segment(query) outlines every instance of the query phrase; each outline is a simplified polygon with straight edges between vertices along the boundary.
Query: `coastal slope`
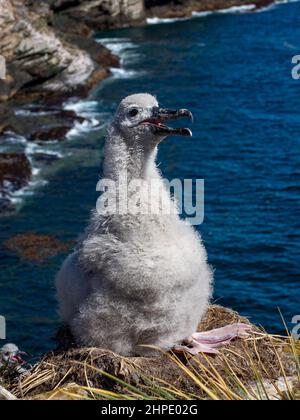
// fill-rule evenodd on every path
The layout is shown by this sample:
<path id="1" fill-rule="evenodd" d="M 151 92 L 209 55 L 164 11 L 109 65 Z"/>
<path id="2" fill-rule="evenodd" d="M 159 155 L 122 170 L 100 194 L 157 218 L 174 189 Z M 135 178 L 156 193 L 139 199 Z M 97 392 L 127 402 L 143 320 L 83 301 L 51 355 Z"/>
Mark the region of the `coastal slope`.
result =
<path id="1" fill-rule="evenodd" d="M 46 0 L 0 0 L 0 56 L 4 57 L 6 65 L 6 78 L 0 81 L 0 146 L 7 135 L 21 136 L 24 140 L 37 142 L 43 146 L 50 141 L 62 141 L 77 122 L 83 123 L 82 117 L 71 111 L 66 112 L 61 105 L 70 97 L 86 97 L 94 87 L 111 74 L 111 67 L 119 67 L 119 58 L 94 39 L 95 31 L 142 25 L 146 24 L 148 18 L 174 18 L 189 17 L 195 12 L 210 11 L 238 6 L 250 6 L 260 8 L 272 3 L 272 0 L 183 0 L 179 2 L 174 0 Z M 11 200 L 11 193 L 27 185 L 31 178 L 28 173 L 23 171 L 23 161 L 30 165 L 26 155 L 17 155 L 14 150 L 5 148 L 5 153 L 10 153 L 8 161 L 21 162 L 10 172 L 11 165 L 7 164 L 7 157 L 0 148 L 0 213 L 14 210 Z M 25 108 L 25 115 L 18 112 L 21 107 Z"/>

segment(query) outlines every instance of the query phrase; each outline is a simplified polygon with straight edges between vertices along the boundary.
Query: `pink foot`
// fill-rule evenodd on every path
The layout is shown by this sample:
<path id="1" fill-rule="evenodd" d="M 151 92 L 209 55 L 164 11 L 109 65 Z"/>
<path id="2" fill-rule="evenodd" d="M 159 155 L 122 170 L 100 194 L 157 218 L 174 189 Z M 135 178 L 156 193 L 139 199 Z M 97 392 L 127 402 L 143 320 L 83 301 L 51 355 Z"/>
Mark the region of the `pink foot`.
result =
<path id="1" fill-rule="evenodd" d="M 173 349 L 176 352 L 183 352 L 185 351 L 193 355 L 200 353 L 213 354 L 217 354 L 219 353 L 217 349 L 230 343 L 233 339 L 238 338 L 248 338 L 252 327 L 251 325 L 240 323 L 235 323 L 222 328 L 216 329 L 206 332 L 197 332 L 195 333 L 185 341 L 186 345 L 175 346 Z"/>

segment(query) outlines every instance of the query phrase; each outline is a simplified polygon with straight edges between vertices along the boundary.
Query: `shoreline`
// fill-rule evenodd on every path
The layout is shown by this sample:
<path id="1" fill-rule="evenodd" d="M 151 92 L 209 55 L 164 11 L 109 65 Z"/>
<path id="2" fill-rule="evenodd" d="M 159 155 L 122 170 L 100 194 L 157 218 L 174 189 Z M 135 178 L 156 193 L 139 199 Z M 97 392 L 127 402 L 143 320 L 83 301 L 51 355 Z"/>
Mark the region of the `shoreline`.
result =
<path id="1" fill-rule="evenodd" d="M 254 12 L 272 5 L 272 4 L 276 4 L 276 0 L 204 0 L 200 2 L 196 0 L 188 1 L 186 7 L 182 7 L 182 5 L 170 4 L 161 5 L 157 6 L 155 5 L 149 9 L 146 13 L 148 20 L 155 19 L 187 19 L 203 15 L 204 16 L 208 15 L 208 14 L 220 11 L 228 11 L 231 9 L 237 12 L 239 8 L 249 12 Z M 156 3 L 154 0 L 152 3 Z"/>

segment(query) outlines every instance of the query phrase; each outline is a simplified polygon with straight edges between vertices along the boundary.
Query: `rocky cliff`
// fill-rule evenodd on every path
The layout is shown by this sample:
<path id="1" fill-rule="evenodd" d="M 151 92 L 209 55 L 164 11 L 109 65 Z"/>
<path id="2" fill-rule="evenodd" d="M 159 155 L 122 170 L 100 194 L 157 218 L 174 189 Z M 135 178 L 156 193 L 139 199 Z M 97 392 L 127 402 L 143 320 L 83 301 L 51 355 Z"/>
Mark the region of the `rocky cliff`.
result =
<path id="1" fill-rule="evenodd" d="M 54 93 L 64 93 L 69 95 L 90 83 L 98 81 L 106 77 L 109 73 L 108 67 L 117 60 L 104 48 L 98 45 L 97 55 L 90 52 L 93 47 L 93 41 L 86 42 L 92 35 L 92 31 L 85 27 L 84 22 L 80 25 L 70 21 L 63 21 L 55 18 L 55 12 L 51 1 L 0 0 L 0 54 L 6 59 L 7 67 L 7 78 L 0 82 L 0 101 L 5 101 L 17 95 L 23 94 L 39 96 Z M 78 45 L 81 41 L 85 43 L 82 48 Z M 90 5 L 97 2 L 86 2 Z"/>
<path id="2" fill-rule="evenodd" d="M 93 1 L 85 0 L 78 1 L 74 0 L 51 0 L 53 10 L 57 16 L 65 16 L 85 24 L 93 29 L 99 29 L 97 30 L 116 28 L 136 25 L 144 22 L 145 14 L 145 9 L 143 0 L 91 0 Z"/>
<path id="3" fill-rule="evenodd" d="M 92 37 L 95 30 L 99 30 L 144 24 L 147 16 L 170 17 L 179 17 L 190 16 L 193 11 L 203 11 L 212 10 L 239 5 L 255 4 L 259 7 L 269 4 L 273 0 L 112 0 L 0 0 L 0 55 L 5 57 L 7 64 L 7 79 L 0 81 L 0 103 L 16 96 L 30 99 L 55 93 L 56 96 L 63 95 L 84 94 L 95 84 L 109 75 L 109 67 L 117 64 L 117 59 L 104 48 L 94 42 Z"/>
<path id="4" fill-rule="evenodd" d="M 6 59 L 6 78 L 0 81 L 0 145 L 2 141 L 1 134 L 12 132 L 29 140 L 44 143 L 50 140 L 63 140 L 66 134 L 80 118 L 74 113 L 63 110 L 60 105 L 67 97 L 74 96 L 78 97 L 86 96 L 91 89 L 110 74 L 110 68 L 119 66 L 119 59 L 93 39 L 94 31 L 146 24 L 146 17 L 190 17 L 193 11 L 203 11 L 219 9 L 233 6 L 253 4 L 260 7 L 270 4 L 273 0 L 53 0 L 0 0 L 0 56 Z M 23 154 L 13 154 L 8 150 L 10 154 L 0 153 L 0 211 L 11 209 L 10 192 L 22 187 L 29 182 L 29 162 Z M 51 112 L 39 117 L 23 116 L 15 113 L 15 107 L 26 106 L 26 102 L 31 111 L 50 111 L 44 107 L 51 107 Z M 49 162 L 50 157 L 44 156 L 44 160 Z"/>
<path id="5" fill-rule="evenodd" d="M 171 18 L 191 17 L 193 12 L 199 12 L 210 11 L 228 8 L 236 6 L 241 6 L 254 5 L 258 8 L 264 7 L 274 2 L 274 0 L 145 0 L 145 9 L 146 7 L 148 17 Z"/>
<path id="6" fill-rule="evenodd" d="M 2 133 L 13 132 L 32 141 L 44 141 L 62 139 L 79 118 L 76 114 L 62 110 L 59 105 L 69 96 L 86 96 L 93 86 L 110 75 L 110 68 L 119 66 L 118 58 L 108 50 L 93 40 L 93 28 L 106 28 L 114 26 L 121 26 L 138 23 L 144 16 L 144 6 L 141 0 L 113 1 L 17 0 L 0 0 L 0 55 L 6 59 L 6 78 L 0 81 L 0 145 Z M 0 153 L 0 212 L 11 210 L 13 207 L 10 201 L 11 193 L 27 185 L 30 180 L 30 164 L 24 153 Z M 36 101 L 42 99 L 51 104 L 51 116 L 25 118 L 15 114 L 14 108 L 34 101 L 37 111 L 40 106 Z"/>

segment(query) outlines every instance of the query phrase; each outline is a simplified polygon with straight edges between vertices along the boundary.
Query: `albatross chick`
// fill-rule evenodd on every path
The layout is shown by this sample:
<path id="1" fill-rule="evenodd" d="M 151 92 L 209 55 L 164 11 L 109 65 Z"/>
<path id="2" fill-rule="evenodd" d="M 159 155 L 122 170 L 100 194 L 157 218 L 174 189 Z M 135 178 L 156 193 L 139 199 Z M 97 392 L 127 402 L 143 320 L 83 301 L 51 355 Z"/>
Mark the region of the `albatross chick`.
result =
<path id="1" fill-rule="evenodd" d="M 103 178 L 115 183 L 116 188 L 105 192 L 107 198 L 116 199 L 116 210 L 120 204 L 119 195 L 128 190 L 128 202 L 136 192 L 127 187 L 134 181 L 139 181 L 140 190 L 137 211 L 93 212 L 89 225 L 74 253 L 66 259 L 57 277 L 56 283 L 61 317 L 70 328 L 79 345 L 107 348 L 122 355 L 150 355 L 153 351 L 152 346 L 180 351 L 216 353 L 216 349 L 236 337 L 246 337 L 249 325 L 237 324 L 209 333 L 195 333 L 197 326 L 208 306 L 212 290 L 212 271 L 207 262 L 207 255 L 200 236 L 190 224 L 180 219 L 176 202 L 170 197 L 156 164 L 157 147 L 162 140 L 172 135 L 192 136 L 189 128 L 171 128 L 166 125 L 167 120 L 192 119 L 192 113 L 185 109 L 173 111 L 160 108 L 156 98 L 148 94 L 137 94 L 125 98 L 119 106 L 108 130 L 103 171 Z M 168 214 L 146 212 L 151 206 L 161 209 L 161 195 L 171 210 Z M 149 185 L 153 182 L 160 186 L 160 193 L 149 194 Z"/>

